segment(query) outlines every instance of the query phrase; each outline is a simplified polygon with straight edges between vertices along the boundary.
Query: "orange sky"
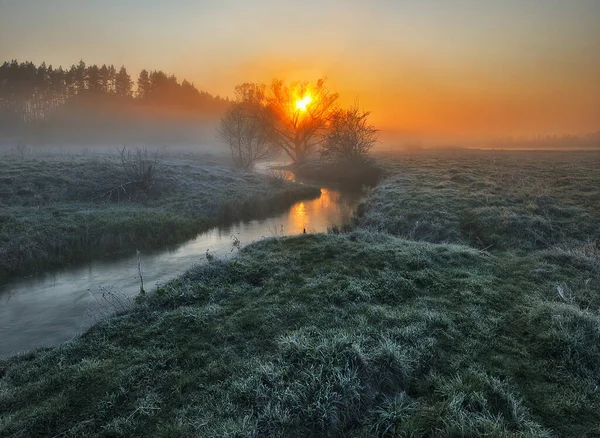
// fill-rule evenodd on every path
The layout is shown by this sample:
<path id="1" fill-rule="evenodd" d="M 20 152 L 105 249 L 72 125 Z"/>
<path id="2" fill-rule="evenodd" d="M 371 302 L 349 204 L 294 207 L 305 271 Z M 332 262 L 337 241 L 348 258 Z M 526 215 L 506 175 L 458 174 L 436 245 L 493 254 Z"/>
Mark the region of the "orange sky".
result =
<path id="1" fill-rule="evenodd" d="M 205 91 L 232 96 L 234 85 L 247 81 L 269 82 L 273 77 L 312 81 L 325 75 L 347 105 L 358 98 L 361 106 L 372 111 L 372 120 L 383 129 L 449 138 L 479 138 L 487 136 L 600 131 L 600 1 L 596 0 L 428 0 L 382 0 L 369 2 L 354 0 L 308 0 L 301 2 L 278 0 L 237 1 L 139 0 L 105 0 L 101 2 L 74 0 L 0 0 L 0 58 L 68 65 L 78 62 L 125 64 L 134 75 L 143 68 L 163 70 L 191 80 Z"/>

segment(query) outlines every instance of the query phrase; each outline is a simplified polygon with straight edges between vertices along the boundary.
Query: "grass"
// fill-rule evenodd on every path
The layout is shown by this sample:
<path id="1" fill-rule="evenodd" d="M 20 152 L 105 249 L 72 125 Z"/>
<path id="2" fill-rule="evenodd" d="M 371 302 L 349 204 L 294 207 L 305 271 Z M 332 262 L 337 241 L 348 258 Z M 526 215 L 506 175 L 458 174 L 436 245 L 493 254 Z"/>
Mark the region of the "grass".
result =
<path id="1" fill-rule="evenodd" d="M 318 189 L 288 182 L 271 180 L 258 174 L 236 172 L 209 157 L 193 156 L 186 159 L 165 158 L 155 170 L 156 180 L 152 191 L 137 190 L 132 186 L 114 192 L 111 200 L 104 194 L 129 180 L 116 155 L 110 156 L 78 156 L 51 158 L 32 157 L 24 159 L 17 157 L 3 157 L 3 164 L 0 168 L 0 280 L 50 266 L 60 266 L 73 261 L 183 241 L 219 223 L 262 216 L 287 207 L 297 200 L 318 196 Z"/>
<path id="2" fill-rule="evenodd" d="M 79 339 L 56 348 L 22 354 L 0 362 L 0 435 L 5 436 L 352 436 L 578 436 L 600 434 L 600 360 L 600 278 L 586 283 L 587 290 L 573 289 L 574 301 L 567 303 L 555 292 L 556 280 L 569 276 L 574 284 L 585 281 L 590 272 L 577 271 L 541 258 L 490 256 L 469 247 L 412 242 L 379 233 L 355 232 L 344 235 L 309 235 L 263 241 L 243 249 L 235 260 L 199 267 L 144 298 L 130 312 L 98 324 Z"/>
<path id="3" fill-rule="evenodd" d="M 600 259 L 597 230 L 599 213 L 597 155 L 584 153 L 571 155 L 487 152 L 467 152 L 437 157 L 427 153 L 381 160 L 393 176 L 370 192 L 356 219 L 354 230 L 265 240 L 243 248 L 234 259 L 197 267 L 153 293 L 138 297 L 135 307 L 99 323 L 81 337 L 55 348 L 33 350 L 0 361 L 0 436 L 204 436 L 208 437 L 307 436 L 491 436 L 495 437 L 600 436 Z M 513 222 L 477 212 L 489 208 L 504 208 L 519 217 Z"/>
<path id="4" fill-rule="evenodd" d="M 465 244 L 494 251 L 501 250 L 529 251 L 564 246 L 579 247 L 596 242 L 600 234 L 600 153 L 593 153 L 474 151 L 449 152 L 432 151 L 390 157 L 382 161 L 391 177 L 375 188 L 362 208 L 360 226 L 408 238 L 439 243 L 448 242 Z"/>

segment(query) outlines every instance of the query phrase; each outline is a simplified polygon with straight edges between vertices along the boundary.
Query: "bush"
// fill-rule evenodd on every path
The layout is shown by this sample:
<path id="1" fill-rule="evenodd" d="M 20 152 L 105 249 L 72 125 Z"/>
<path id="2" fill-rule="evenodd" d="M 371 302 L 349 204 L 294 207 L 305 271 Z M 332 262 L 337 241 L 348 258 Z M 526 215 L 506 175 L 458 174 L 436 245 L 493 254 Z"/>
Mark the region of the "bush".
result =
<path id="1" fill-rule="evenodd" d="M 375 187 L 384 175 L 383 170 L 377 166 L 375 162 L 370 159 L 365 161 L 333 162 L 311 161 L 298 164 L 293 167 L 293 171 L 298 177 L 311 180 L 316 180 L 337 183 L 348 188 L 361 188 L 362 186 Z"/>
<path id="2" fill-rule="evenodd" d="M 369 124 L 367 119 L 371 112 L 362 112 L 356 105 L 346 110 L 337 110 L 332 114 L 329 127 L 323 142 L 321 152 L 321 158 L 344 163 L 364 163 L 368 161 L 370 151 L 377 141 L 378 131 L 374 126 Z"/>

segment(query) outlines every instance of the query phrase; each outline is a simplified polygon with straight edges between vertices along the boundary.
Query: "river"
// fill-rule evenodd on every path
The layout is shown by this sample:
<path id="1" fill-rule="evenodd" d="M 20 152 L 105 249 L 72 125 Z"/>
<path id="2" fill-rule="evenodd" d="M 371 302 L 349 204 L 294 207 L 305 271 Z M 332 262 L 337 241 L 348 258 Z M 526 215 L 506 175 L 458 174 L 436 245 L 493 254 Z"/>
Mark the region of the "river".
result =
<path id="1" fill-rule="evenodd" d="M 53 346 L 73 338 L 82 333 L 93 323 L 124 303 L 128 304 L 139 291 L 138 258 L 133 250 L 129 255 L 99 259 L 57 270 L 15 280 L 11 283 L 0 286 L 0 358 L 17 352 L 42 346 Z M 224 227 L 216 227 L 198 235 L 193 239 L 172 247 L 139 253 L 145 290 L 153 290 L 156 286 L 178 276 L 196 264 L 206 263 L 207 254 L 222 258 L 229 257 L 237 251 L 236 240 L 243 246 L 265 238 L 303 233 L 324 232 L 333 224 L 341 225 L 348 223 L 361 197 L 360 193 L 350 193 L 323 188 L 320 197 L 313 200 L 297 202 L 285 212 L 266 219 L 240 222 Z"/>

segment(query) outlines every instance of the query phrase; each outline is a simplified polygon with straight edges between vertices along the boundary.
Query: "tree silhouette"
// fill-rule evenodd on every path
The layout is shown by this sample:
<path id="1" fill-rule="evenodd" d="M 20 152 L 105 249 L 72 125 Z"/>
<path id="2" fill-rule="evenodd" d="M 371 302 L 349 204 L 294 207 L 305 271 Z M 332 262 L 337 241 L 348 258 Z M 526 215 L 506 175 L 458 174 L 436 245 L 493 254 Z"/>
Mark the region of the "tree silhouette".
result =
<path id="1" fill-rule="evenodd" d="M 130 76 L 127 72 L 126 67 L 122 66 L 119 71 L 116 75 L 115 80 L 115 91 L 116 95 L 123 97 L 127 97 L 128 98 L 132 96 L 132 89 L 133 83 Z"/>
<path id="2" fill-rule="evenodd" d="M 236 100 L 231 105 L 222 119 L 217 132 L 219 137 L 229 145 L 233 161 L 236 167 L 248 170 L 258 161 L 270 158 L 277 154 L 277 149 L 269 140 L 271 128 L 269 121 L 262 116 L 265 98 L 265 87 L 255 84 L 242 84 L 236 88 Z"/>
<path id="3" fill-rule="evenodd" d="M 377 141 L 379 131 L 372 125 L 368 123 L 368 117 L 371 112 L 364 111 L 360 111 L 357 105 L 345 110 L 339 109 L 333 112 L 327 131 L 324 138 L 321 150 L 321 157 L 327 159 L 332 159 L 336 161 L 342 161 L 363 162 L 367 160 L 370 151 Z"/>
<path id="4" fill-rule="evenodd" d="M 116 77 L 117 73 L 115 67 L 111 64 L 108 68 L 108 81 L 107 92 L 116 92 Z"/>
<path id="5" fill-rule="evenodd" d="M 73 76 L 74 85 L 76 93 L 82 93 L 86 88 L 86 65 L 82 59 L 77 66 L 72 65 L 71 69 Z"/>
<path id="6" fill-rule="evenodd" d="M 335 105 L 339 95 L 330 91 L 325 85 L 325 81 L 321 79 L 314 84 L 309 82 L 286 84 L 280 80 L 274 80 L 268 90 L 266 106 L 268 116 L 271 121 L 272 128 L 270 141 L 285 152 L 294 162 L 300 162 L 305 160 L 310 152 L 316 148 L 321 142 L 321 134 L 335 109 Z M 299 102 L 304 100 L 307 104 L 299 106 Z"/>
<path id="7" fill-rule="evenodd" d="M 101 69 L 95 65 L 87 67 L 85 77 L 86 75 L 86 89 L 91 93 L 98 94 L 104 92 L 103 85 L 103 78 L 101 73 Z"/>
<path id="8" fill-rule="evenodd" d="M 104 93 L 108 93 L 112 92 L 109 67 L 105 64 L 103 64 L 101 68 L 100 66 L 99 73 L 101 84 L 101 91 Z"/>
<path id="9" fill-rule="evenodd" d="M 140 99 L 146 99 L 150 92 L 150 82 L 149 75 L 148 71 L 145 69 L 140 72 L 137 83 L 138 88 L 137 89 L 137 97 Z"/>

